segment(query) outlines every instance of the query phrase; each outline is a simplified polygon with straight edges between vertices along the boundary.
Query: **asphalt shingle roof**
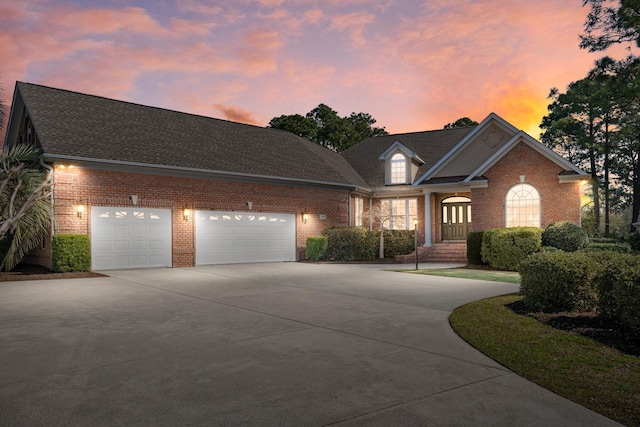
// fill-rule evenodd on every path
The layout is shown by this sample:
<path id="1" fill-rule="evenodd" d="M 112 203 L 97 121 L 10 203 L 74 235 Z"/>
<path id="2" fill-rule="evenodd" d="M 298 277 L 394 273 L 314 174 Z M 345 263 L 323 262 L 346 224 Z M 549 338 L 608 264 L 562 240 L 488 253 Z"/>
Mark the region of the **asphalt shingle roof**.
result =
<path id="1" fill-rule="evenodd" d="M 475 127 L 456 128 L 372 137 L 353 147 L 341 153 L 366 182 L 370 187 L 375 188 L 383 187 L 385 184 L 384 161 L 377 159 L 389 146 L 398 141 L 414 152 L 425 162 L 418 170 L 416 177 L 420 177 L 425 173 L 457 144 L 472 131 Z"/>
<path id="2" fill-rule="evenodd" d="M 16 86 L 26 105 L 44 152 L 51 157 L 64 156 L 120 162 L 126 162 L 252 175 L 364 187 L 366 183 L 341 155 L 288 132 L 152 107 L 33 84 L 19 82 Z"/>

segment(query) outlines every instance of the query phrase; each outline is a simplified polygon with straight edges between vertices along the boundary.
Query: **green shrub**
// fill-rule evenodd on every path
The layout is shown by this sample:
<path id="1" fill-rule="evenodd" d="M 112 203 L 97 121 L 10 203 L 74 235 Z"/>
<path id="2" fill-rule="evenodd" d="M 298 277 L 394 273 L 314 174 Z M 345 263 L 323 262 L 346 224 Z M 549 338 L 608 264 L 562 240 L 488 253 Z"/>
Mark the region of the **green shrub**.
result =
<path id="1" fill-rule="evenodd" d="M 520 263 L 530 255 L 541 250 L 541 238 L 542 230 L 535 227 L 515 227 L 513 228 L 502 228 L 486 230 L 483 234 L 481 252 L 483 261 L 493 268 L 500 270 L 517 271 Z"/>
<path id="2" fill-rule="evenodd" d="M 621 241 L 622 240 L 614 238 L 598 237 L 590 237 L 589 239 L 589 243 L 620 243 Z"/>
<path id="3" fill-rule="evenodd" d="M 637 232 L 631 233 L 628 237 L 627 242 L 630 246 L 632 250 L 636 251 L 640 251 L 640 233 L 636 231 Z"/>
<path id="4" fill-rule="evenodd" d="M 66 272 L 89 271 L 91 264 L 90 241 L 88 236 L 83 234 L 57 234 L 52 237 L 52 271 L 57 272 Z"/>
<path id="5" fill-rule="evenodd" d="M 568 221 L 559 221 L 547 226 L 542 234 L 542 246 L 551 246 L 566 252 L 573 252 L 585 248 L 589 243 L 589 238 L 586 231 L 576 224 Z"/>
<path id="6" fill-rule="evenodd" d="M 591 242 L 586 249 L 588 251 L 610 251 L 626 253 L 632 253 L 631 246 L 627 242 L 605 243 L 597 243 Z"/>
<path id="7" fill-rule="evenodd" d="M 414 230 L 384 230 L 384 254 L 385 258 L 392 258 L 398 255 L 405 255 L 413 252 L 415 248 Z M 379 235 L 377 232 L 376 234 L 379 239 Z"/>
<path id="8" fill-rule="evenodd" d="M 326 255 L 328 246 L 328 242 L 326 237 L 308 237 L 306 244 L 306 248 L 305 250 L 306 258 L 312 260 L 316 261 L 323 260 Z"/>
<path id="9" fill-rule="evenodd" d="M 616 295 L 621 293 L 620 288 L 626 288 L 640 277 L 640 258 L 636 256 L 610 251 L 597 253 L 589 252 L 591 258 L 600 264 L 600 268 L 593 280 L 594 287 L 598 292 L 599 299 L 598 308 L 598 312 L 606 318 L 615 319 L 621 319 L 621 306 Z M 640 305 L 640 299 L 635 303 Z"/>
<path id="10" fill-rule="evenodd" d="M 483 265 L 482 256 L 481 254 L 482 242 L 484 231 L 471 231 L 467 236 L 467 262 L 472 265 Z"/>
<path id="11" fill-rule="evenodd" d="M 593 278 L 598 275 L 601 266 L 587 252 L 558 252 L 545 252 L 534 254 L 521 263 L 519 269 L 521 280 L 520 292 L 523 296 L 523 301 L 529 308 L 545 311 L 586 311 L 596 308 L 598 300 L 597 292 L 593 284 Z"/>
<path id="12" fill-rule="evenodd" d="M 614 296 L 619 320 L 622 324 L 635 330 L 637 334 L 640 330 L 640 262 L 635 262 L 635 270 L 632 276 L 623 281 L 618 281 L 614 287 Z"/>
<path id="13" fill-rule="evenodd" d="M 363 228 L 326 228 L 322 233 L 327 239 L 327 246 L 326 259 L 334 261 L 366 261 L 374 259 L 378 251 L 378 233 L 369 231 Z"/>
<path id="14" fill-rule="evenodd" d="M 557 252 L 559 249 L 555 247 L 551 246 L 542 246 L 541 251 L 544 252 Z"/>

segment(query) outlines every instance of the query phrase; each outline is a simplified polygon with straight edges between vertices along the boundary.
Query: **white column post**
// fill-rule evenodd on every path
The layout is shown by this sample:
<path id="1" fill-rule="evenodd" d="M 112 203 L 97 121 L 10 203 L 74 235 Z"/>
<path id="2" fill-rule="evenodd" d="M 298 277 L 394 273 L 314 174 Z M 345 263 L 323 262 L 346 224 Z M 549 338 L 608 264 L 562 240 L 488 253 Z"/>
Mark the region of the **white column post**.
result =
<path id="1" fill-rule="evenodd" d="M 431 212 L 431 192 L 427 191 L 424 191 L 425 201 L 424 227 L 425 231 L 425 238 L 424 247 L 432 247 L 432 235 Z"/>

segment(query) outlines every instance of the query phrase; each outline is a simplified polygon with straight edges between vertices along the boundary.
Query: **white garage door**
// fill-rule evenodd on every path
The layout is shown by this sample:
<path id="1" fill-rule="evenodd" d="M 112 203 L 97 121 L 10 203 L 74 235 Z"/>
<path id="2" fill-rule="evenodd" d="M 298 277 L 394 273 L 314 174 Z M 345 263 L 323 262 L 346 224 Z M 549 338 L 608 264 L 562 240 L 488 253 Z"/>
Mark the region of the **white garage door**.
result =
<path id="1" fill-rule="evenodd" d="M 171 267 L 172 263 L 171 240 L 171 209 L 92 207 L 91 212 L 91 228 L 92 270 L 118 269 L 148 267 Z"/>
<path id="2" fill-rule="evenodd" d="M 215 264 L 286 261 L 295 261 L 296 240 L 295 235 L 295 214 L 275 214 L 242 212 L 196 211 L 196 265 Z"/>

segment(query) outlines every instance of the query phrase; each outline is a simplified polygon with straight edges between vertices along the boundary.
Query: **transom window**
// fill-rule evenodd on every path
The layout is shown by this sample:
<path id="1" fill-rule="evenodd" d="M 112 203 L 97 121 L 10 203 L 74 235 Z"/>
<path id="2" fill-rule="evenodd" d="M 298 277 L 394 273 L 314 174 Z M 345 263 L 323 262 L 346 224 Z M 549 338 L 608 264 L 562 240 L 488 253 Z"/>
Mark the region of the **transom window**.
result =
<path id="1" fill-rule="evenodd" d="M 385 199 L 381 201 L 381 224 L 384 229 L 401 230 L 406 230 L 413 229 L 414 220 L 417 219 L 417 199 Z"/>
<path id="2" fill-rule="evenodd" d="M 390 184 L 407 184 L 407 160 L 405 156 L 400 153 L 396 153 L 391 157 L 390 180 Z"/>
<path id="3" fill-rule="evenodd" d="M 518 184 L 509 190 L 506 197 L 506 227 L 531 226 L 536 227 L 540 227 L 540 197 L 538 192 L 533 186 L 526 184 Z"/>

